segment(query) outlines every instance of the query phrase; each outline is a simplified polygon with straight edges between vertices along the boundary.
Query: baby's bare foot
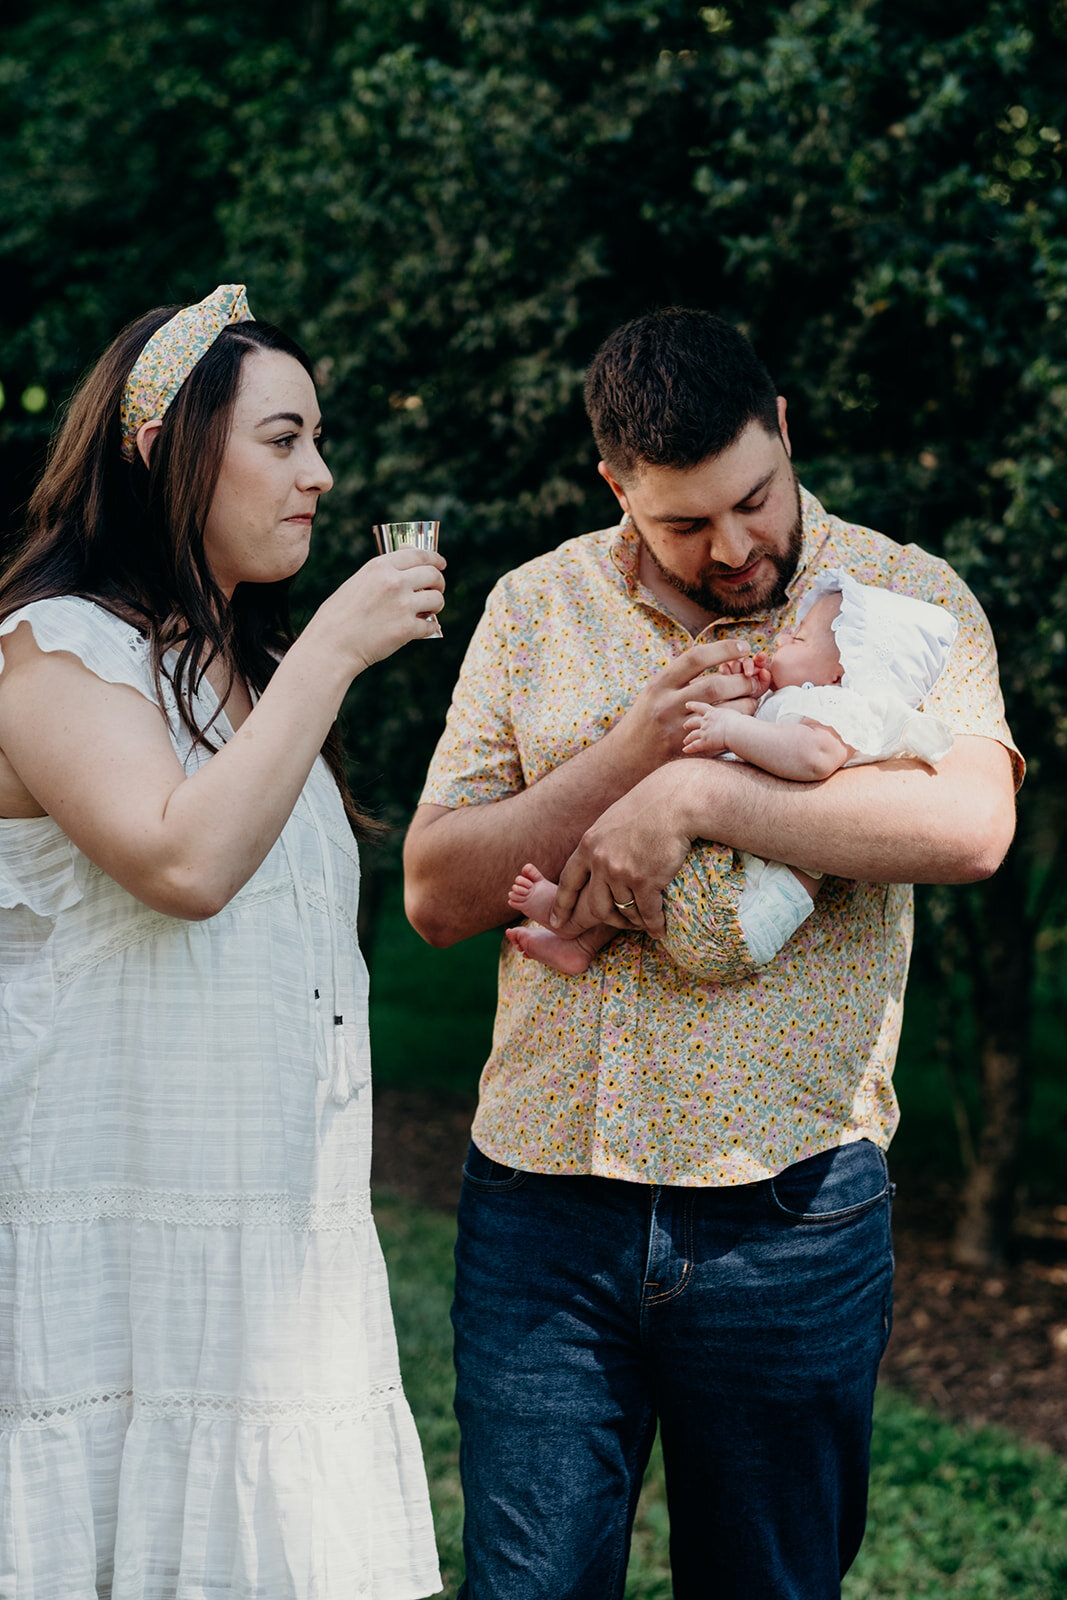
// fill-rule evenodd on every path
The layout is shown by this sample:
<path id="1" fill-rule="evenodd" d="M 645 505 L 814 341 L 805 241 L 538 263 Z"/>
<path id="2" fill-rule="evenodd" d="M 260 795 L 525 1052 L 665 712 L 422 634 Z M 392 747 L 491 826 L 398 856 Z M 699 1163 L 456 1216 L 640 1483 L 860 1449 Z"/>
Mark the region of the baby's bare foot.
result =
<path id="1" fill-rule="evenodd" d="M 536 922 L 547 925 L 557 890 L 557 885 L 544 877 L 536 867 L 527 863 L 509 891 L 508 902 L 512 909 Z"/>
<path id="2" fill-rule="evenodd" d="M 577 941 L 562 939 L 545 928 L 523 928 L 507 928 L 506 936 L 525 956 L 532 957 L 553 970 L 568 975 L 579 975 L 588 970 L 592 957 Z"/>

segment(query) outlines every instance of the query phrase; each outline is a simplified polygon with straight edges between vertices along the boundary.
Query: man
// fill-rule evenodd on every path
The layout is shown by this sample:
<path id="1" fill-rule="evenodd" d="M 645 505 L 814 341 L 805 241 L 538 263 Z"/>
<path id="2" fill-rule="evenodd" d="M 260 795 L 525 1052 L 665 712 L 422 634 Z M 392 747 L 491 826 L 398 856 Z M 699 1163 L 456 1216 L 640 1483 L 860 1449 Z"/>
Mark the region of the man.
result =
<path id="1" fill-rule="evenodd" d="M 794 479 L 784 405 L 744 336 L 707 313 L 673 309 L 644 316 L 613 334 L 592 362 L 585 392 L 604 477 L 626 515 L 621 525 L 571 541 L 502 579 L 472 642 L 405 851 L 408 913 L 423 936 L 441 946 L 509 920 L 507 889 L 526 860 L 560 881 L 559 923 L 625 926 L 582 978 L 560 976 L 503 948 L 494 1046 L 484 1074 L 460 1210 L 454 1317 L 469 1600 L 601 1600 L 622 1595 L 632 1516 L 657 1420 L 665 1454 L 675 1600 L 830 1600 L 863 1537 L 872 1394 L 890 1323 L 892 1265 L 885 1149 L 898 1116 L 890 1082 L 910 943 L 912 882 L 969 882 L 994 872 L 1012 836 L 1012 764 L 989 629 L 972 596 L 943 562 L 830 516 Z M 956 743 L 936 772 L 910 761 L 842 770 L 822 784 L 793 784 L 736 762 L 679 759 L 687 699 L 754 709 L 749 678 L 715 669 L 771 645 L 819 570 L 832 566 L 950 607 L 962 626 L 947 669 L 924 705 L 951 725 Z M 695 978 L 663 955 L 660 894 L 695 842 L 706 840 L 829 875 L 809 920 L 769 966 L 721 959 L 725 903 L 703 907 L 722 982 Z"/>

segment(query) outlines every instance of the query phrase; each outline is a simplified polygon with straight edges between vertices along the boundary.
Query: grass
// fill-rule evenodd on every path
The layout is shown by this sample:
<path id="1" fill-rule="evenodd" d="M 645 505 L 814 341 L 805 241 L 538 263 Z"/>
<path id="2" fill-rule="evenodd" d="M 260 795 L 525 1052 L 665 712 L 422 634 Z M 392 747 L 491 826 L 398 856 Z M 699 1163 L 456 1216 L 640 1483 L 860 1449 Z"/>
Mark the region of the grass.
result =
<path id="1" fill-rule="evenodd" d="M 859 1558 L 844 1584 L 844 1600 L 919 1600 L 925 1596 L 967 1600 L 1063 1600 L 1067 1593 L 1067 1464 L 996 1429 L 958 1430 L 890 1391 L 881 1390 L 877 1400 L 868 1534 Z M 379 1198 L 375 1210 L 387 1259 L 405 1383 L 425 1451 L 446 1595 L 455 1596 L 462 1574 L 458 1436 L 452 1412 L 451 1336 L 449 1322 L 454 1228 L 451 1219 L 392 1198 Z M 627 1600 L 670 1600 L 666 1509 L 661 1461 L 657 1450 L 649 1467 L 638 1515 L 626 1592 Z"/>
<path id="2" fill-rule="evenodd" d="M 496 967 L 501 935 L 492 931 L 445 950 L 431 949 L 414 933 L 403 914 L 399 881 L 386 886 L 369 962 L 372 977 L 370 1019 L 375 1083 L 381 1086 L 430 1089 L 473 1094 L 489 1051 L 496 997 Z"/>

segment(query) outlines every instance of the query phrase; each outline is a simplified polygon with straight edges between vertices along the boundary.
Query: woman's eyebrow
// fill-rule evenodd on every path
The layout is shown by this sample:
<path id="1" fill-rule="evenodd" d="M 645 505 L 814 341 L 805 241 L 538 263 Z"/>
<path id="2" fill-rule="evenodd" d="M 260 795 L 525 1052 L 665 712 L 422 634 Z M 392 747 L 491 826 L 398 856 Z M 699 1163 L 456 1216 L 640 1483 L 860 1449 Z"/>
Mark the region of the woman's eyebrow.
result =
<path id="1" fill-rule="evenodd" d="M 256 427 L 261 427 L 280 420 L 290 422 L 299 427 L 303 427 L 304 423 L 304 419 L 301 415 L 294 413 L 274 413 L 262 419 L 256 425 Z"/>

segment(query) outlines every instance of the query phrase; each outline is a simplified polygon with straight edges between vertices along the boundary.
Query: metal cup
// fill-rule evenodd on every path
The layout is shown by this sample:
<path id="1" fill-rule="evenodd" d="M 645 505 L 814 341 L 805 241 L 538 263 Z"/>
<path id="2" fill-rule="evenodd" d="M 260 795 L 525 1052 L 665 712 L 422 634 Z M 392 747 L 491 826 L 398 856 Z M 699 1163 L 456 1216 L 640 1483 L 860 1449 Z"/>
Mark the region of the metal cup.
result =
<path id="1" fill-rule="evenodd" d="M 380 553 L 386 553 L 405 546 L 437 550 L 440 525 L 439 521 L 418 520 L 381 523 L 372 527 Z"/>
<path id="2" fill-rule="evenodd" d="M 433 520 L 415 520 L 382 523 L 372 526 L 379 552 L 384 554 L 406 546 L 427 550 L 438 550 L 440 522 Z M 442 637 L 442 632 L 439 621 L 433 616 L 435 632 L 431 637 Z"/>

